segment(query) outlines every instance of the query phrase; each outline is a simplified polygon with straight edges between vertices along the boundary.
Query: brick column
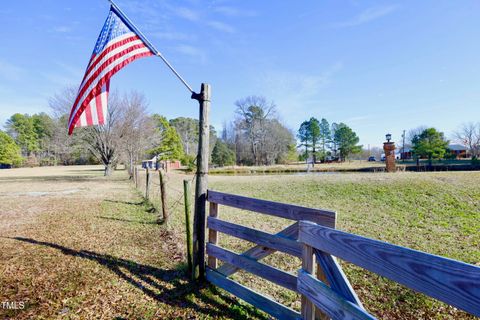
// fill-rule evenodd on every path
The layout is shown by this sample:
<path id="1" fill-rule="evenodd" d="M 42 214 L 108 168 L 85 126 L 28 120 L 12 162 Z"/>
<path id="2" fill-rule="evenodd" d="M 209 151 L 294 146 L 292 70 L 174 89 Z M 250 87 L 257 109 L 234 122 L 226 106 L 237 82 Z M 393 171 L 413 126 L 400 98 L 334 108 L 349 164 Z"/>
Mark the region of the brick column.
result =
<path id="1" fill-rule="evenodd" d="M 394 142 L 385 142 L 383 147 L 385 155 L 386 169 L 387 172 L 394 172 L 396 171 L 395 154 L 395 146 Z"/>

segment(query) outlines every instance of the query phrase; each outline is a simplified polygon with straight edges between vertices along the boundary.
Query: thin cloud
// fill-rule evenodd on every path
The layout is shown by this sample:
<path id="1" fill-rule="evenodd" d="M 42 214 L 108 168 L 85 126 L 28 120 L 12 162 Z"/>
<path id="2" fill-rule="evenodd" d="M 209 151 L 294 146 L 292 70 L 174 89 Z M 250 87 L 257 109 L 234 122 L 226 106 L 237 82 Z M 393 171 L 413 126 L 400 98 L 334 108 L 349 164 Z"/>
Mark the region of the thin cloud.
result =
<path id="1" fill-rule="evenodd" d="M 352 27 L 361 25 L 378 19 L 388 15 L 392 13 L 398 9 L 398 6 L 394 5 L 390 5 L 388 6 L 372 7 L 365 10 L 356 16 L 351 20 L 334 24 L 334 27 L 340 28 L 345 27 Z"/>
<path id="2" fill-rule="evenodd" d="M 240 9 L 230 6 L 219 6 L 212 9 L 216 12 L 230 17 L 252 17 L 257 16 L 257 12 L 256 12 L 252 10 L 244 10 Z"/>
<path id="3" fill-rule="evenodd" d="M 58 26 L 53 29 L 54 32 L 61 33 L 68 33 L 72 31 L 72 29 L 70 27 L 66 26 Z"/>
<path id="4" fill-rule="evenodd" d="M 175 11 L 178 16 L 190 21 L 198 21 L 200 20 L 200 16 L 196 11 L 183 7 L 179 7 L 181 8 L 176 8 Z"/>
<path id="5" fill-rule="evenodd" d="M 343 62 L 338 62 L 333 64 L 319 74 L 308 74 L 291 72 L 277 71 L 265 74 L 257 79 L 260 92 L 264 92 L 268 97 L 275 100 L 282 115 L 290 119 L 295 119 L 299 121 L 301 114 L 297 111 L 308 107 L 312 107 L 312 99 L 317 97 L 320 92 L 332 82 L 335 75 L 343 69 Z"/>
<path id="6" fill-rule="evenodd" d="M 187 34 L 186 33 L 176 32 L 160 31 L 156 31 L 158 32 L 152 32 L 148 35 L 162 40 L 175 40 L 179 41 L 179 40 L 183 41 L 188 40 L 195 40 L 195 36 Z"/>
<path id="7" fill-rule="evenodd" d="M 22 68 L 5 61 L 0 60 L 0 76 L 8 81 L 17 81 L 22 79 L 26 73 L 26 70 Z"/>
<path id="8" fill-rule="evenodd" d="M 207 57 L 205 52 L 201 50 L 196 47 L 188 45 L 180 45 L 176 47 L 175 46 L 174 50 L 180 53 L 191 57 L 203 64 L 206 62 Z"/>
<path id="9" fill-rule="evenodd" d="M 366 121 L 364 120 L 369 120 L 375 117 L 372 115 L 363 115 L 361 116 L 354 116 L 349 118 L 344 121 L 347 123 L 359 123 Z"/>
<path id="10" fill-rule="evenodd" d="M 231 26 L 222 22 L 218 21 L 211 21 L 207 23 L 207 25 L 217 30 L 227 33 L 234 33 L 235 31 L 235 29 Z"/>

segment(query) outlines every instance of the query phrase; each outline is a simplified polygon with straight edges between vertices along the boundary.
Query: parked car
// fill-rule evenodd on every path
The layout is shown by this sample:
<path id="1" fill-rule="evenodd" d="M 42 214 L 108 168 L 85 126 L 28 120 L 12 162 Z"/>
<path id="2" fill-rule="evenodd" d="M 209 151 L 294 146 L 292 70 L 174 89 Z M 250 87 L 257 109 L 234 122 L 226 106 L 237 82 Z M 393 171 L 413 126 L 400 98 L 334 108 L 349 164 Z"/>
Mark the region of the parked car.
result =
<path id="1" fill-rule="evenodd" d="M 369 162 L 373 162 L 377 161 L 375 157 L 374 156 L 370 156 L 368 159 Z"/>

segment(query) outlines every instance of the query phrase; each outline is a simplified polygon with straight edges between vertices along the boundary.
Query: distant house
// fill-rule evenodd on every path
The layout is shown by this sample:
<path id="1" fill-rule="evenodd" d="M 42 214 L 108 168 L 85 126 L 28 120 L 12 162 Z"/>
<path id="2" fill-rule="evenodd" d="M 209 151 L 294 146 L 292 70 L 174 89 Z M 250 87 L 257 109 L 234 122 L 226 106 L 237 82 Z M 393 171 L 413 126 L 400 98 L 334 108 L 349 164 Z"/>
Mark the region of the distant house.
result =
<path id="1" fill-rule="evenodd" d="M 400 152 L 400 159 L 405 160 L 412 159 L 413 157 L 413 152 L 411 148 L 405 148 L 404 150 Z"/>
<path id="2" fill-rule="evenodd" d="M 181 167 L 181 162 L 177 160 L 163 160 L 157 161 L 157 156 L 156 156 L 149 160 L 143 160 L 142 163 L 142 168 L 144 169 L 148 168 L 149 169 L 157 170 L 160 168 L 164 169 L 168 171 L 172 169 L 180 169 Z"/>
<path id="3" fill-rule="evenodd" d="M 458 144 L 450 144 L 447 149 L 447 151 L 454 155 L 458 159 L 467 158 L 467 149 L 465 146 Z"/>
<path id="4" fill-rule="evenodd" d="M 467 149 L 465 146 L 458 144 L 449 144 L 446 151 L 454 155 L 458 159 L 466 158 L 467 156 Z M 405 148 L 405 150 L 400 152 L 400 158 L 403 159 L 407 160 L 409 159 L 413 159 L 413 150 L 410 148 Z"/>

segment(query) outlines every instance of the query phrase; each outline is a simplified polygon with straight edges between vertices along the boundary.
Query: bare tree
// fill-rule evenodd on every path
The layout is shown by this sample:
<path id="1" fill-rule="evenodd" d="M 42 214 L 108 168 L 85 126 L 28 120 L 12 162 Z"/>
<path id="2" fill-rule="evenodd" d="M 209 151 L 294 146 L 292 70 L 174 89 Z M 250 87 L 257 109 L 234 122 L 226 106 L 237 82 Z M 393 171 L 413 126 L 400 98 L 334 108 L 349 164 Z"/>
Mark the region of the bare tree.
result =
<path id="1" fill-rule="evenodd" d="M 72 87 L 68 87 L 61 91 L 49 99 L 49 106 L 52 111 L 54 122 L 53 132 L 50 143 L 56 162 L 64 165 L 73 164 L 79 160 L 78 155 L 87 162 L 88 152 L 85 148 L 83 140 L 83 132 L 79 130 L 74 131 L 73 135 L 68 135 L 68 117 L 72 106 L 75 100 L 78 91 Z"/>
<path id="2" fill-rule="evenodd" d="M 116 93 L 110 93 L 109 95 L 108 108 L 106 122 L 104 125 L 90 127 L 83 129 L 84 133 L 84 140 L 92 153 L 105 167 L 104 176 L 110 176 L 119 159 L 122 140 L 126 133 L 127 129 L 122 123 L 126 109 Z"/>
<path id="3" fill-rule="evenodd" d="M 264 144 L 266 137 L 268 119 L 272 119 L 276 111 L 275 103 L 268 103 L 265 97 L 257 96 L 251 96 L 238 100 L 235 104 L 237 108 L 236 111 L 238 117 L 235 125 L 242 131 L 246 142 L 249 146 L 252 157 L 251 161 L 253 164 L 258 165 L 262 163 L 262 153 L 264 149 Z"/>
<path id="4" fill-rule="evenodd" d="M 472 157 L 479 157 L 480 153 L 480 123 L 468 122 L 470 123 L 464 123 L 459 127 L 457 131 L 454 132 L 454 139 L 463 145 L 467 147 Z"/>
<path id="5" fill-rule="evenodd" d="M 407 142 L 410 147 L 413 143 L 412 142 L 415 136 L 419 136 L 422 132 L 426 130 L 428 127 L 424 125 L 422 125 L 412 129 L 410 129 L 407 134 Z"/>
<path id="6" fill-rule="evenodd" d="M 123 111 L 121 115 L 122 117 L 120 126 L 123 136 L 121 144 L 121 149 L 125 154 L 130 177 L 133 177 L 133 169 L 134 165 L 145 152 L 148 149 L 152 148 L 159 143 L 160 138 L 155 128 L 155 124 L 152 118 L 149 117 L 147 113 L 147 104 L 144 95 L 134 91 L 129 94 L 124 96 L 121 102 Z"/>

